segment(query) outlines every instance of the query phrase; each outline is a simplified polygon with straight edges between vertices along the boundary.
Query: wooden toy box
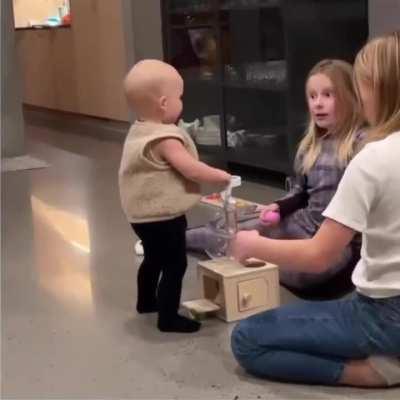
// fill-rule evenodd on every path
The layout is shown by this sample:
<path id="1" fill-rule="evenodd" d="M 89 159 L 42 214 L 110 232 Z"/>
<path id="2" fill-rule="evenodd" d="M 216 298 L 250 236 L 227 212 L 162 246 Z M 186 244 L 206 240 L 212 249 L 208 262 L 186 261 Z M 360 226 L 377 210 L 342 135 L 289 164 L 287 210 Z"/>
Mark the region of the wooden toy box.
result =
<path id="1" fill-rule="evenodd" d="M 226 257 L 206 261 L 201 261 L 198 265 L 198 278 L 203 298 L 186 302 L 182 304 L 192 315 L 197 316 L 207 314 L 214 314 L 227 322 L 239 320 L 268 309 L 274 308 L 279 305 L 279 281 L 278 266 L 257 260 L 249 261 L 248 267 Z"/>

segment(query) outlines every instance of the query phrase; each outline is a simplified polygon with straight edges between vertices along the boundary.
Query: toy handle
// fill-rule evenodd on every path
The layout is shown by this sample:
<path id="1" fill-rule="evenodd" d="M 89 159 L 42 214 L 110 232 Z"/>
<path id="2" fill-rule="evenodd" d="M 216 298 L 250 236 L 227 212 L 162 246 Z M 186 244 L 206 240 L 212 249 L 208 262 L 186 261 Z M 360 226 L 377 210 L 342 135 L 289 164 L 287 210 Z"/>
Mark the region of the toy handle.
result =
<path id="1" fill-rule="evenodd" d="M 232 175 L 231 178 L 231 180 L 227 187 L 221 194 L 222 199 L 225 201 L 231 197 L 232 190 L 233 188 L 241 186 L 241 177 L 236 175 Z"/>

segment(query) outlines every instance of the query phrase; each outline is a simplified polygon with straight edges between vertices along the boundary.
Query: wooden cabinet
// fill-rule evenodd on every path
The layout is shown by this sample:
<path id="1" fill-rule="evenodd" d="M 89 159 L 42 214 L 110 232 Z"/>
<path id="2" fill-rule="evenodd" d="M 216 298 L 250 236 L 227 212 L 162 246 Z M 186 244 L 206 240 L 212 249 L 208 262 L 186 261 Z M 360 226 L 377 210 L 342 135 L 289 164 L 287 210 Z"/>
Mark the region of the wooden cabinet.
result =
<path id="1" fill-rule="evenodd" d="M 165 59 L 179 70 L 185 80 L 184 107 L 183 118 L 185 122 L 200 121 L 199 128 L 194 137 L 202 153 L 209 153 L 226 162 L 258 167 L 282 173 L 291 172 L 296 149 L 307 123 L 307 114 L 304 91 L 306 76 L 314 64 L 324 58 L 340 58 L 352 62 L 356 53 L 368 38 L 368 19 L 367 0 L 162 0 L 162 15 Z"/>

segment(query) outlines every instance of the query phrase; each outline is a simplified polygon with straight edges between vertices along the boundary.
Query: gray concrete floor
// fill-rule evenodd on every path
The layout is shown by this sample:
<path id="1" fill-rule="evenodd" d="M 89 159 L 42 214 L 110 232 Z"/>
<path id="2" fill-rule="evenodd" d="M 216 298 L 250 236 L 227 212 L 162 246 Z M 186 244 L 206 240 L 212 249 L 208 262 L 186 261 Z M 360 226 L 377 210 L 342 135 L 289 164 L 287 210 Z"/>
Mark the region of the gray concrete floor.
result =
<path id="1" fill-rule="evenodd" d="M 171 399 L 400 399 L 399 390 L 368 390 L 284 384 L 251 378 L 237 367 L 229 349 L 229 336 L 234 325 L 214 319 L 206 321 L 200 332 L 194 335 L 162 334 L 155 328 L 155 316 L 138 316 L 134 310 L 136 272 L 140 261 L 133 253 L 134 237 L 120 209 L 116 179 L 121 147 L 118 143 L 31 126 L 27 128 L 29 153 L 51 163 L 50 168 L 2 174 L 2 399 L 89 399 Z M 246 183 L 238 192 L 253 200 L 269 202 L 280 192 L 259 184 Z M 190 256 L 190 265 L 185 278 L 183 300 L 197 298 L 196 259 Z M 207 215 L 205 208 L 197 208 L 190 216 L 190 222 L 195 225 Z M 299 301 L 286 291 L 282 290 L 283 302 Z"/>

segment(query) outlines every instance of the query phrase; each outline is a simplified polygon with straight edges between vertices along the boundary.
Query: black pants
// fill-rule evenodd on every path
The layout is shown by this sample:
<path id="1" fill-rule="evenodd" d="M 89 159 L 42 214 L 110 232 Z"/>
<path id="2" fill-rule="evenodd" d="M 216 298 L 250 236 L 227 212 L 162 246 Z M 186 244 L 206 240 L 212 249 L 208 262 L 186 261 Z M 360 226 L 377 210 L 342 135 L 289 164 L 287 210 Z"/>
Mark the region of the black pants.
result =
<path id="1" fill-rule="evenodd" d="M 137 224 L 131 224 L 133 229 L 142 242 L 144 250 L 144 259 L 139 269 L 137 278 L 138 292 L 138 304 L 157 304 L 159 315 L 159 321 L 163 322 L 167 322 L 176 315 L 179 307 L 182 287 L 182 281 L 187 267 L 186 246 L 185 234 L 187 227 L 186 216 L 181 216 L 171 220 Z"/>

